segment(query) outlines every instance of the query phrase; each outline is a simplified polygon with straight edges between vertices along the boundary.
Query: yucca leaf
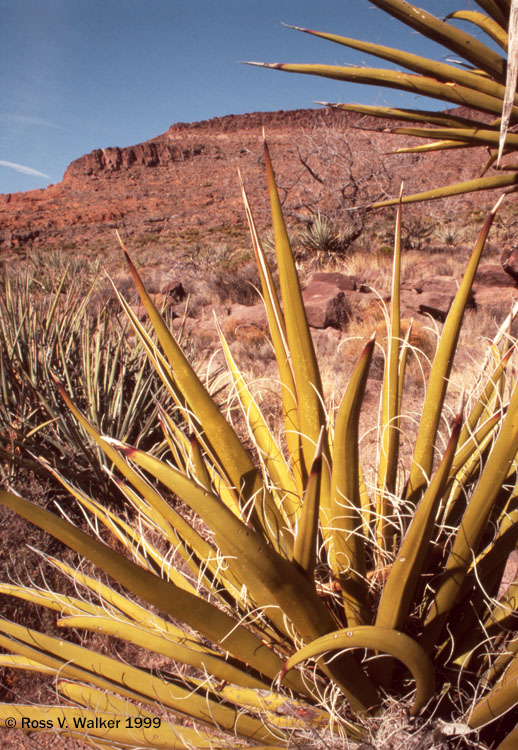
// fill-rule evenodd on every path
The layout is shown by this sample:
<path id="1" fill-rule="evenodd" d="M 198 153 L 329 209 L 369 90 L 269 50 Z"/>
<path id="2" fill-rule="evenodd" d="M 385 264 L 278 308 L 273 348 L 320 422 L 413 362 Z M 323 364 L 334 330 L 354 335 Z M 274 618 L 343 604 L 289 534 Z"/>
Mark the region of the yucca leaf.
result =
<path id="1" fill-rule="evenodd" d="M 33 721 L 35 727 L 41 727 L 34 731 L 59 733 L 78 740 L 88 740 L 88 736 L 95 738 L 96 746 L 111 748 L 116 746 L 112 743 L 117 743 L 117 747 L 154 748 L 158 750 L 185 750 L 186 744 L 195 750 L 199 748 L 205 750 L 217 750 L 218 746 L 214 744 L 214 737 L 184 726 L 172 727 L 163 720 L 159 728 L 146 729 L 133 727 L 129 730 L 123 718 L 127 715 L 76 708 L 67 706 L 59 707 L 47 706 L 41 707 L 30 704 L 0 704 L 0 726 L 6 727 L 7 718 L 15 718 L 20 727 L 24 717 Z M 106 738 L 108 744 L 102 744 L 102 738 Z M 101 744 L 97 745 L 97 737 L 101 739 Z M 63 731 L 60 730 L 60 722 L 64 727 Z M 224 748 L 230 747 L 225 743 Z M 78 731 L 73 732 L 76 726 Z"/>
<path id="2" fill-rule="evenodd" d="M 497 81 L 504 84 L 506 67 L 505 61 L 501 56 L 469 34 L 456 28 L 437 18 L 428 12 L 403 0 L 372 0 L 373 4 L 430 39 L 441 44 L 470 62 L 476 67 L 482 69 Z"/>
<path id="3" fill-rule="evenodd" d="M 300 424 L 295 379 L 288 344 L 284 317 L 268 263 L 256 229 L 255 223 L 244 187 L 241 181 L 242 196 L 261 282 L 263 300 L 267 315 L 272 343 L 275 353 L 281 384 L 281 396 L 286 440 L 288 451 L 288 458 L 293 471 L 299 494 L 302 495 L 307 477 L 303 460 L 300 432 Z"/>
<path id="4" fill-rule="evenodd" d="M 197 513 L 206 520 L 215 535 L 215 539 L 230 568 L 239 579 L 245 583 L 254 602 L 261 607 L 265 607 L 269 618 L 282 632 L 286 632 L 288 619 L 304 641 L 309 641 L 333 629 L 334 625 L 333 617 L 316 592 L 314 587 L 297 568 L 233 514 L 217 497 L 201 489 L 185 476 L 152 455 L 119 444 L 118 448 L 142 468 L 149 472 L 182 498 Z M 376 691 L 355 660 L 349 657 L 337 661 L 328 669 L 335 681 L 340 684 L 355 710 L 364 710 L 376 702 Z"/>
<path id="5" fill-rule="evenodd" d="M 311 30 L 296 26 L 289 26 L 292 28 L 342 45 L 402 66 L 423 76 L 427 76 L 445 82 L 455 82 L 474 90 L 479 91 L 494 97 L 503 98 L 505 91 L 505 86 L 487 78 L 483 78 L 471 72 L 455 66 L 418 55 L 402 51 L 398 49 L 328 33 Z"/>
<path id="6" fill-rule="evenodd" d="M 129 625 L 133 625 L 132 620 L 147 631 L 164 637 L 167 642 L 181 643 L 203 655 L 215 653 L 186 635 L 185 631 L 160 617 L 118 593 L 98 580 L 85 575 L 49 555 L 46 560 L 56 566 L 73 579 L 75 584 L 82 585 L 101 599 L 103 606 L 96 605 L 82 598 L 68 597 L 51 590 L 38 590 L 31 587 L 12 584 L 0 584 L 0 593 L 26 600 L 68 616 L 85 616 L 91 623 L 111 615 L 114 622 L 125 622 Z"/>
<path id="7" fill-rule="evenodd" d="M 315 456 L 311 468 L 303 500 L 299 523 L 297 528 L 293 553 L 293 560 L 299 567 L 309 581 L 313 582 L 317 555 L 317 548 L 320 493 L 322 469 L 322 452 L 323 430 L 322 431 L 315 452 Z"/>
<path id="8" fill-rule="evenodd" d="M 410 351 L 410 342 L 413 326 L 413 319 L 411 319 L 408 325 L 401 347 L 399 362 L 398 385 L 398 393 L 397 414 L 401 414 L 405 377 L 407 361 L 408 361 L 408 355 Z"/>
<path id="9" fill-rule="evenodd" d="M 150 611 L 132 599 L 122 595 L 96 578 L 86 575 L 51 556 L 45 555 L 48 561 L 67 575 L 76 584 L 84 587 L 91 592 L 102 602 L 103 606 L 93 605 L 92 615 L 97 612 L 101 616 L 106 615 L 107 611 L 113 611 L 116 619 L 124 619 L 152 629 L 158 633 L 165 633 L 167 638 L 176 642 L 186 644 L 192 649 L 206 653 L 208 649 L 192 637 L 187 636 L 185 630 L 169 621 Z M 84 612 L 88 613 L 91 611 L 85 608 Z M 76 614 L 72 610 L 71 614 Z"/>
<path id="10" fill-rule="evenodd" d="M 121 491 L 140 512 L 159 528 L 160 532 L 183 558 L 192 571 L 197 581 L 201 574 L 204 584 L 208 583 L 205 573 L 207 568 L 213 575 L 219 568 L 214 550 L 188 523 L 160 497 L 160 507 L 167 514 L 167 518 L 158 511 L 156 505 L 149 505 L 130 487 L 113 475 L 113 481 Z M 140 531 L 135 531 L 131 526 L 120 519 L 117 514 L 102 506 L 70 483 L 51 467 L 46 467 L 67 490 L 87 510 L 104 523 L 109 530 L 117 537 L 144 567 L 151 567 L 148 555 L 155 561 L 155 572 L 167 570 L 169 579 L 182 588 L 195 594 L 195 588 L 159 554 L 157 550 L 143 538 Z M 149 487 L 146 495 L 156 499 L 159 495 L 139 477 L 141 488 Z M 230 575 L 224 585 L 227 589 L 231 588 L 232 579 Z"/>
<path id="11" fill-rule="evenodd" d="M 431 77 L 380 68 L 362 67 L 350 67 L 316 64 L 270 63 L 249 62 L 247 64 L 298 74 L 311 75 L 343 81 L 392 88 L 453 103 L 458 106 L 468 106 L 497 116 L 501 113 L 502 99 L 489 95 L 457 83 L 444 83 Z M 513 115 L 518 114 L 518 107 L 513 107 Z"/>
<path id="12" fill-rule="evenodd" d="M 477 4 L 497 23 L 503 28 L 507 29 L 509 5 L 506 0 L 502 3 L 497 0 L 477 0 Z"/>
<path id="13" fill-rule="evenodd" d="M 503 27 L 493 19 L 484 14 L 477 11 L 459 10 L 447 15 L 445 20 L 452 18 L 452 19 L 465 20 L 475 25 L 483 31 L 505 51 L 507 52 L 508 46 L 508 35 L 505 27 Z"/>
<path id="14" fill-rule="evenodd" d="M 333 628 L 333 619 L 325 606 L 314 590 L 314 586 L 290 562 L 280 555 L 226 508 L 217 497 L 197 487 L 193 482 L 151 455 L 120 444 L 119 449 L 142 468 L 149 472 L 179 496 L 198 514 L 206 521 L 213 533 L 216 542 L 231 569 L 246 584 L 251 596 L 258 606 L 267 607 L 269 617 L 281 630 L 285 630 L 284 618 L 289 618 L 304 640 L 311 640 Z"/>
<path id="15" fill-rule="evenodd" d="M 92 499 L 83 496 L 79 498 L 80 504 L 98 521 L 105 525 L 108 530 L 114 535 L 141 567 L 150 570 L 172 582 L 179 587 L 193 594 L 197 592 L 196 587 L 181 573 L 172 565 L 166 561 L 163 555 L 154 546 L 150 544 L 142 533 L 142 529 L 136 530 L 128 523 L 119 518 L 118 514 L 103 507 Z"/>
<path id="16" fill-rule="evenodd" d="M 102 437 L 92 425 L 87 421 L 68 396 L 60 384 L 56 383 L 57 387 L 70 410 L 89 435 L 97 442 L 105 453 L 131 484 L 152 507 L 162 515 L 171 526 L 180 536 L 181 543 L 179 549 L 181 555 L 184 542 L 189 545 L 199 560 L 210 565 L 210 561 L 214 558 L 213 550 L 210 546 L 161 496 L 151 485 L 128 464 L 114 448 L 110 441 Z M 175 535 L 170 541 L 177 547 L 179 537 Z M 193 564 L 192 558 L 188 554 L 186 557 L 188 564 Z M 166 525 L 163 529 L 166 538 L 169 530 Z M 126 492 L 133 496 L 133 490 L 126 487 Z M 61 477 L 56 473 L 57 478 L 62 481 Z M 75 495 L 75 488 L 71 490 Z M 198 564 L 196 571 L 200 570 Z"/>
<path id="17" fill-rule="evenodd" d="M 441 462 L 415 512 L 384 587 L 378 607 L 375 626 L 399 630 L 403 628 L 415 600 L 414 595 L 421 576 L 424 564 L 433 543 L 437 512 L 443 497 L 461 429 L 461 417 L 459 414 L 452 429 L 451 436 Z"/>
<path id="18" fill-rule="evenodd" d="M 462 447 L 472 434 L 483 415 L 499 383 L 500 383 L 509 360 L 514 351 L 514 347 L 508 350 L 501 358 L 493 373 L 491 375 L 484 389 L 477 400 L 461 432 L 458 445 Z"/>
<path id="19" fill-rule="evenodd" d="M 77 704 L 95 710 L 111 713 L 117 713 L 123 716 L 134 716 L 141 715 L 150 717 L 157 716 L 143 708 L 135 706 L 133 703 L 113 694 L 109 694 L 93 687 L 72 682 L 60 681 L 57 685 L 59 693 Z"/>
<path id="20" fill-rule="evenodd" d="M 445 569 L 442 579 L 426 622 L 423 642 L 430 648 L 443 626 L 448 613 L 454 606 L 473 558 L 476 554 L 499 490 L 504 483 L 510 467 L 518 450 L 518 388 L 515 388 L 499 433 L 481 476 L 460 523 Z"/>
<path id="21" fill-rule="evenodd" d="M 404 196 L 402 199 L 403 204 L 443 198 L 451 196 L 486 190 L 501 189 L 508 187 L 514 187 L 518 185 L 518 175 L 516 173 L 505 175 L 499 175 L 483 178 L 479 178 L 449 185 L 441 188 L 437 188 L 427 191 L 409 196 Z M 398 198 L 377 202 L 372 204 L 371 208 L 377 208 L 398 205 Z"/>
<path id="22" fill-rule="evenodd" d="M 419 146 L 400 148 L 387 153 L 391 154 L 417 154 L 458 149 L 467 149 L 472 148 L 472 146 L 458 141 L 446 140 L 438 140 L 440 141 L 433 142 Z"/>
<path id="23" fill-rule="evenodd" d="M 513 750 L 517 746 L 518 740 L 518 727 L 516 727 L 508 733 L 504 740 L 498 745 L 497 750 Z"/>
<path id="24" fill-rule="evenodd" d="M 355 367 L 343 397 L 336 417 L 333 446 L 333 462 L 331 483 L 332 512 L 334 520 L 333 533 L 332 566 L 343 594 L 345 612 L 349 625 L 367 624 L 371 618 L 367 595 L 365 541 L 363 537 L 363 512 L 361 482 L 359 459 L 359 418 L 375 343 L 374 335 L 365 347 Z"/>
<path id="25" fill-rule="evenodd" d="M 54 676 L 58 675 L 58 670 L 46 666 L 35 660 L 30 659 L 23 656 L 2 653 L 0 656 L 0 668 L 20 669 L 42 673 Z"/>
<path id="26" fill-rule="evenodd" d="M 381 437 L 380 455 L 379 459 L 376 500 L 377 538 L 380 550 L 387 550 L 389 543 L 389 526 L 387 522 L 389 514 L 390 498 L 395 493 L 399 447 L 399 419 L 398 408 L 400 392 L 399 380 L 401 324 L 400 319 L 401 236 L 401 226 L 402 206 L 399 202 L 396 220 L 390 306 L 387 329 L 387 347 L 382 396 Z"/>
<path id="27" fill-rule="evenodd" d="M 267 177 L 271 208 L 280 285 L 289 351 L 295 378 L 303 453 L 306 469 L 309 475 L 316 445 L 322 429 L 325 425 L 321 379 L 301 293 L 300 284 L 282 212 L 266 139 L 264 145 Z M 324 455 L 326 455 L 326 440 L 324 440 Z"/>
<path id="28" fill-rule="evenodd" d="M 122 243 L 126 258 L 127 264 L 142 302 L 151 320 L 158 339 L 170 364 L 176 383 L 186 399 L 197 420 L 203 425 L 203 430 L 220 460 L 243 504 L 253 502 L 252 512 L 257 516 L 256 527 L 267 534 L 272 523 L 274 528 L 280 526 L 280 518 L 272 498 L 263 484 L 260 474 L 248 455 L 238 437 L 206 390 L 178 345 L 148 294 L 136 269 Z M 277 538 L 273 537 L 270 541 L 275 545 L 279 544 Z"/>
<path id="29" fill-rule="evenodd" d="M 487 123 L 449 113 L 444 113 L 428 110 L 418 110 L 368 105 L 321 102 L 315 102 L 318 104 L 335 109 L 363 114 L 369 116 L 392 120 L 416 122 L 420 122 L 445 127 L 464 127 L 468 128 L 483 127 L 488 128 Z M 360 129 L 369 129 L 362 126 Z"/>
<path id="30" fill-rule="evenodd" d="M 414 454 L 408 485 L 407 497 L 417 496 L 428 482 L 431 475 L 438 427 L 461 326 L 468 299 L 488 233 L 502 199 L 500 199 L 490 213 L 483 226 L 445 323 L 431 370 L 421 419 L 415 443 Z"/>
<path id="31" fill-rule="evenodd" d="M 48 511 L 10 493 L 0 490 L 0 503 L 16 512 L 24 518 L 53 536 L 101 568 L 134 594 L 168 614 L 189 624 L 215 643 L 222 644 L 224 648 L 272 679 L 278 674 L 282 665 L 277 656 L 252 634 L 225 613 L 201 599 L 150 573 Z"/>
<path id="32" fill-rule="evenodd" d="M 191 452 L 191 461 L 193 469 L 193 474 L 195 478 L 202 487 L 209 490 L 211 485 L 210 475 L 204 460 L 200 445 L 195 433 L 191 433 L 189 437 Z"/>
<path id="33" fill-rule="evenodd" d="M 183 685 L 154 676 L 148 672 L 74 644 L 35 631 L 4 620 L 0 625 L 0 644 L 19 654 L 36 660 L 47 666 L 58 668 L 63 677 L 83 681 L 96 687 L 118 693 L 131 699 L 155 705 L 157 701 L 176 713 L 192 717 L 211 724 L 211 716 L 222 728 L 230 729 L 234 728 L 245 736 L 254 737 L 259 741 L 268 742 L 271 736 L 266 733 L 260 721 L 242 714 L 238 716 L 235 710 L 218 702 L 209 692 L 202 694 L 194 691 L 187 685 Z"/>
<path id="34" fill-rule="evenodd" d="M 468 725 L 473 728 L 478 728 L 493 721 L 497 718 L 501 716 L 517 703 L 518 699 L 517 665 L 516 655 L 504 675 L 491 691 L 491 692 L 475 705 L 473 709 L 466 718 Z"/>
<path id="35" fill-rule="evenodd" d="M 406 135 L 414 137 L 429 138 L 446 139 L 460 142 L 471 147 L 480 146 L 485 146 L 489 148 L 494 148 L 498 147 L 500 135 L 498 131 L 484 128 L 468 129 L 457 127 L 441 128 L 437 127 L 431 128 L 422 128 L 402 127 L 393 129 L 391 132 L 402 135 Z M 518 148 L 518 135 L 510 133 L 506 137 L 506 145 L 514 149 Z"/>
<path id="36" fill-rule="evenodd" d="M 192 572 L 192 580 L 204 586 L 214 594 L 228 603 L 229 597 L 225 595 L 224 588 L 233 600 L 239 599 L 240 584 L 227 569 L 221 576 L 221 561 L 217 553 L 187 521 L 178 514 L 175 518 L 175 531 L 164 518 L 156 526 L 158 531 L 183 559 Z M 153 507 L 148 505 L 127 485 L 114 479 L 121 491 L 139 511 L 154 522 L 156 518 L 156 513 Z M 171 567 L 170 563 L 164 563 L 164 570 L 170 571 Z M 172 580 L 176 580 L 173 574 Z"/>
<path id="37" fill-rule="evenodd" d="M 98 711 L 104 711 L 116 714 L 122 717 L 131 716 L 144 716 L 156 720 L 156 715 L 116 696 L 106 694 L 96 689 L 73 683 L 58 682 L 58 689 L 61 694 L 79 704 Z M 282 710 L 282 708 L 304 709 L 318 716 L 318 709 L 303 703 L 289 701 L 286 697 L 271 693 L 263 697 L 259 697 L 255 704 L 259 709 L 263 703 L 268 704 L 270 695 L 272 704 Z M 198 746 L 194 743 L 196 730 L 190 729 L 185 734 L 183 726 L 181 737 L 185 743 L 185 747 L 194 748 Z M 211 739 L 216 743 L 209 746 L 215 750 L 222 746 L 217 743 L 224 742 L 225 749 L 242 748 L 242 745 L 234 745 L 229 738 L 225 740 L 217 740 L 212 735 Z M 257 691 L 235 688 L 227 686 L 222 688 L 221 694 L 226 696 L 227 693 L 245 693 L 249 695 L 257 695 Z M 278 746 L 266 745 L 270 750 L 274 750 Z M 199 737 L 203 740 L 206 735 L 202 732 Z M 261 696 L 265 694 L 263 689 Z"/>
<path id="38" fill-rule="evenodd" d="M 324 711 L 301 701 L 294 701 L 282 695 L 262 690 L 255 690 L 228 685 L 224 685 L 219 692 L 222 698 L 230 701 L 235 705 L 239 705 L 260 715 L 263 720 L 274 727 L 307 730 L 310 726 L 312 731 L 326 731 L 329 727 L 329 715 Z M 335 731 L 346 729 L 348 736 L 355 736 L 359 738 L 361 734 L 357 727 L 350 722 L 346 722 L 344 727 L 336 726 Z"/>
<path id="39" fill-rule="evenodd" d="M 485 422 L 466 440 L 461 445 L 461 440 L 465 435 L 465 424 L 462 430 L 458 442 L 458 446 L 450 471 L 450 479 L 454 478 L 464 469 L 466 465 L 476 454 L 480 452 L 487 443 L 487 438 L 492 435 L 501 422 L 502 416 L 502 412 L 497 412 Z M 463 487 L 465 482 L 460 480 L 459 484 Z M 476 461 L 480 460 L 477 457 Z"/>
<path id="40" fill-rule="evenodd" d="M 221 330 L 219 330 L 220 339 L 227 364 L 233 380 L 236 393 L 256 445 L 261 463 L 264 462 L 266 475 L 270 476 L 274 486 L 273 493 L 279 496 L 281 506 L 279 510 L 292 528 L 300 510 L 300 501 L 295 483 L 283 455 L 272 434 L 258 406 L 246 384 L 242 374 L 236 364 L 226 340 Z M 284 539 L 288 539 L 287 534 Z"/>
<path id="41" fill-rule="evenodd" d="M 211 674 L 217 679 L 250 688 L 261 689 L 268 688 L 269 683 L 258 679 L 237 668 L 221 657 L 215 651 L 199 648 L 195 650 L 190 648 L 185 645 L 169 640 L 166 633 L 156 633 L 143 625 L 137 625 L 106 616 L 89 616 L 70 615 L 60 618 L 57 622 L 58 626 L 74 628 L 107 634 L 125 640 L 145 649 Z"/>
<path id="42" fill-rule="evenodd" d="M 353 628 L 339 630 L 317 639 L 301 649 L 286 662 L 283 673 L 287 672 L 305 660 L 319 657 L 327 653 L 354 648 L 375 650 L 381 653 L 388 654 L 403 662 L 410 671 L 416 683 L 416 695 L 409 714 L 416 715 L 432 696 L 435 688 L 435 680 L 433 666 L 431 660 L 416 641 L 403 633 L 391 629 L 374 626 L 360 626 Z"/>
<path id="43" fill-rule="evenodd" d="M 96 616 L 102 616 L 106 614 L 106 609 L 100 606 L 76 597 L 66 596 L 53 591 L 15 584 L 0 583 L 0 594 L 16 597 L 67 615 L 76 615 L 80 614 Z"/>
<path id="44" fill-rule="evenodd" d="M 506 76 L 506 86 L 503 101 L 502 113 L 500 129 L 500 137 L 498 150 L 497 165 L 500 165 L 501 158 L 504 150 L 504 146 L 508 141 L 508 130 L 511 117 L 513 114 L 513 104 L 515 99 L 518 76 L 518 6 L 515 1 L 511 2 L 508 29 L 508 54 Z"/>
<path id="45" fill-rule="evenodd" d="M 482 682 L 484 687 L 492 687 L 496 681 L 500 679 L 510 663 L 516 655 L 518 651 L 518 640 L 515 638 L 506 645 L 505 650 L 498 655 L 491 667 L 484 675 Z"/>
<path id="46" fill-rule="evenodd" d="M 458 607 L 463 611 L 462 625 L 455 630 L 455 638 L 454 663 L 463 669 L 467 667 L 473 655 L 480 650 L 480 644 L 489 639 L 501 636 L 507 618 L 512 622 L 513 608 L 501 601 L 494 608 L 489 597 L 497 595 L 509 556 L 516 547 L 518 540 L 518 524 L 516 524 L 516 512 L 514 512 L 514 528 L 510 528 L 506 533 L 501 534 L 473 561 L 460 594 Z M 513 602 L 512 593 L 509 601 Z M 479 585 L 483 580 L 483 588 Z"/>

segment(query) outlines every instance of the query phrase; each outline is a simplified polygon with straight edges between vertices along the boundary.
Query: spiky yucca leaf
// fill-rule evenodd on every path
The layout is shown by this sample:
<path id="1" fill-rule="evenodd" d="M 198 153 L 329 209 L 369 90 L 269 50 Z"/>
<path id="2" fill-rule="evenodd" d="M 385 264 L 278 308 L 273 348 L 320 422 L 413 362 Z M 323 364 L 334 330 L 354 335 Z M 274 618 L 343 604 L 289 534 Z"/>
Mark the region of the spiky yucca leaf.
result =
<path id="1" fill-rule="evenodd" d="M 376 57 L 397 66 L 397 70 L 382 68 L 310 64 L 268 63 L 249 63 L 287 72 L 320 76 L 343 81 L 386 87 L 428 97 L 471 109 L 474 114 L 461 118 L 454 114 L 376 106 L 319 102 L 324 105 L 388 120 L 400 120 L 416 123 L 421 127 L 392 127 L 389 131 L 397 134 L 429 139 L 430 144 L 399 149 L 396 153 L 403 153 L 487 146 L 493 157 L 491 165 L 498 169 L 502 155 L 515 153 L 518 147 L 517 136 L 509 131 L 518 121 L 518 99 L 516 92 L 518 25 L 518 3 L 514 0 L 504 2 L 480 1 L 475 3 L 482 10 L 460 9 L 451 13 L 444 20 L 405 0 L 371 0 L 380 9 L 429 39 L 439 43 L 455 55 L 455 60 L 443 62 L 384 45 L 366 42 L 336 34 L 293 26 L 291 28 Z M 512 166 L 512 173 L 484 177 L 484 172 L 477 178 L 405 197 L 404 202 L 410 202 L 441 198 L 480 190 L 516 188 L 518 181 L 516 169 Z M 469 24 L 488 37 L 489 45 L 456 24 L 460 21 Z M 377 206 L 395 205 L 397 198 L 373 204 Z M 494 41 L 501 50 L 494 50 Z M 492 118 L 488 123 L 486 114 Z"/>
<path id="2" fill-rule="evenodd" d="M 0 584 L 0 592 L 59 612 L 58 626 L 115 637 L 149 652 L 177 671 L 160 675 L 9 621 L 0 621 L 0 641 L 6 666 L 59 675 L 58 690 L 68 705 L 51 707 L 0 704 L 0 726 L 11 717 L 53 722 L 51 728 L 99 747 L 202 747 L 311 748 L 316 737 L 332 749 L 366 736 L 367 716 L 383 709 L 383 690 L 397 699 L 420 721 L 437 714 L 467 722 L 473 731 L 507 711 L 515 698 L 516 647 L 505 645 L 505 632 L 516 612 L 515 587 L 499 602 L 495 599 L 507 558 L 518 540 L 517 437 L 518 391 L 507 366 L 515 351 L 495 341 L 480 387 L 447 436 L 447 448 L 440 451 L 439 420 L 445 409 L 447 385 L 467 299 L 495 212 L 491 212 L 478 240 L 444 328 L 431 373 L 413 458 L 405 467 L 398 435 L 410 334 L 401 342 L 399 287 L 400 240 L 397 231 L 380 425 L 380 463 L 371 478 L 362 467 L 360 420 L 375 343 L 367 340 L 336 413 L 325 406 L 319 370 L 267 150 L 266 162 L 280 273 L 279 298 L 247 201 L 246 205 L 279 372 L 282 422 L 291 439 L 277 441 L 224 336 L 220 339 L 254 453 L 249 452 L 193 369 L 150 298 L 126 252 L 128 263 L 157 335 L 158 343 L 120 296 L 128 320 L 186 425 L 183 431 L 163 407 L 158 416 L 170 452 L 161 457 L 103 434 L 57 381 L 56 388 L 66 408 L 111 463 L 113 480 L 128 500 L 130 512 L 124 519 L 64 477 L 58 477 L 82 508 L 98 538 L 13 493 L 0 491 L 0 503 L 56 537 L 109 577 L 110 585 L 87 572 L 47 558 L 74 582 L 76 594 L 67 596 L 18 584 Z M 515 736 L 499 729 L 491 748 L 506 748 Z M 470 715 L 452 685 L 477 702 Z M 472 673 L 484 675 L 480 690 L 473 688 Z M 104 722 L 101 727 L 91 719 L 95 710 Z M 138 728 L 128 718 L 141 717 Z"/>

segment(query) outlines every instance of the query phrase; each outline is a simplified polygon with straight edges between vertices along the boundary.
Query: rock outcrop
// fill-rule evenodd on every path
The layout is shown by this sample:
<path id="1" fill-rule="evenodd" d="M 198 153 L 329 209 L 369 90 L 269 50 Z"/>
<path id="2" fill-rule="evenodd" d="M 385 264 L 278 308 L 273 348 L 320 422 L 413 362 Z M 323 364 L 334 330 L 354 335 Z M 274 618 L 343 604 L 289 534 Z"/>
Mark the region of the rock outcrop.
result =
<path id="1" fill-rule="evenodd" d="M 73 161 L 67 169 L 62 182 L 42 190 L 0 195 L 0 259 L 38 246 L 90 250 L 102 249 L 113 242 L 113 229 L 118 228 L 128 241 L 147 242 L 146 237 L 158 237 L 174 251 L 179 246 L 182 232 L 202 233 L 246 225 L 237 173 L 240 168 L 259 225 L 269 222 L 262 154 L 262 128 L 266 130 L 287 217 L 306 215 L 317 185 L 300 158 L 320 158 L 319 150 L 325 151 L 331 133 L 338 140 L 345 134 L 352 154 L 354 174 L 358 177 L 370 173 L 391 177 L 390 193 L 396 193 L 402 180 L 408 192 L 428 188 L 430 171 L 440 174 L 443 182 L 465 179 L 472 174 L 473 164 L 449 152 L 431 154 L 425 157 L 413 154 L 401 156 L 387 154 L 402 143 L 399 136 L 359 129 L 358 125 L 380 128 L 379 122 L 336 110 L 296 110 L 227 116 L 190 124 L 180 123 L 171 126 L 167 132 L 136 146 L 97 149 Z M 325 211 L 330 195 L 322 195 L 320 208 Z"/>

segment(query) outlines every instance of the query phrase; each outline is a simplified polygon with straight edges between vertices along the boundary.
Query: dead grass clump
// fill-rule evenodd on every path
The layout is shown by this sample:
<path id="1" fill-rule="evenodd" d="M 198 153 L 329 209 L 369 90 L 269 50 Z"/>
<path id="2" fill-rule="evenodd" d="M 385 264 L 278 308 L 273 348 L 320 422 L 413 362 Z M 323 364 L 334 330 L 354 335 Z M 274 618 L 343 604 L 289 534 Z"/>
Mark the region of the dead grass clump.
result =
<path id="1" fill-rule="evenodd" d="M 257 270 L 256 265 L 250 262 L 247 262 L 233 269 L 221 268 L 214 269 L 208 276 L 206 282 L 210 291 L 217 296 L 220 303 L 236 303 L 246 305 L 252 305 L 257 304 L 260 300 L 260 296 L 258 290 L 260 287 L 260 282 Z"/>
<path id="2" fill-rule="evenodd" d="M 484 750 L 485 746 L 478 741 L 476 733 L 471 731 L 464 724 L 448 724 L 431 720 L 423 724 L 409 718 L 407 709 L 403 704 L 387 699 L 385 706 L 378 716 L 368 720 L 366 724 L 366 729 L 369 735 L 369 741 L 360 746 L 357 750 Z"/>

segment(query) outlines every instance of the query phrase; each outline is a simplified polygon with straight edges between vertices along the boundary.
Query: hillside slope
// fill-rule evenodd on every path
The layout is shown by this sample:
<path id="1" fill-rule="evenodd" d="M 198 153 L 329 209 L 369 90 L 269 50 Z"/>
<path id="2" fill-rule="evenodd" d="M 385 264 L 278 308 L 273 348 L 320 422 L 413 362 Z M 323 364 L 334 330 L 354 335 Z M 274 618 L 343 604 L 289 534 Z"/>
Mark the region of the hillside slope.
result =
<path id="1" fill-rule="evenodd" d="M 237 169 L 241 171 L 260 225 L 267 221 L 262 162 L 262 127 L 266 130 L 288 217 L 302 218 L 317 210 L 335 210 L 339 204 L 364 203 L 368 196 L 396 195 L 403 180 L 406 193 L 473 176 L 485 161 L 480 149 L 466 159 L 462 151 L 441 154 L 393 156 L 388 153 L 409 140 L 379 132 L 380 122 L 331 110 L 295 110 L 221 117 L 197 123 L 172 125 L 167 132 L 134 147 L 98 149 L 70 163 L 61 182 L 45 189 L 0 196 L 0 256 L 4 260 L 30 248 L 52 246 L 65 249 L 99 250 L 112 241 L 114 227 L 120 230 L 127 239 L 142 239 L 150 235 L 174 246 L 187 236 L 209 230 L 215 232 L 244 224 Z M 481 197 L 469 197 L 470 206 L 481 201 Z M 481 205 L 488 206 L 491 199 L 484 195 Z"/>

